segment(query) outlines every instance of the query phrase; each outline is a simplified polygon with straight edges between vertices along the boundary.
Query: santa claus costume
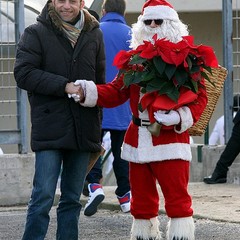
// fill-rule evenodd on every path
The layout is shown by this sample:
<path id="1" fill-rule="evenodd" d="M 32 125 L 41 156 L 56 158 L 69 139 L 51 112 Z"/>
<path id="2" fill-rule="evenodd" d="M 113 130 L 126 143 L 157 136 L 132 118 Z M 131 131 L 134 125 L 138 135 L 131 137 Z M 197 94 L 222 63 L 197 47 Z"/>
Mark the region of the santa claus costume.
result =
<path id="1" fill-rule="evenodd" d="M 133 216 L 133 221 L 131 233 L 131 240 L 157 240 L 162 239 L 160 230 L 158 217 L 160 201 L 156 182 L 160 185 L 164 198 L 160 202 L 165 204 L 166 213 L 169 218 L 166 236 L 167 240 L 194 240 L 194 222 L 192 216 L 193 214 L 191 197 L 188 192 L 187 188 L 189 179 L 189 165 L 192 157 L 189 141 L 189 134 L 187 130 L 199 119 L 207 103 L 206 88 L 199 88 L 198 92 L 194 94 L 194 101 L 185 104 L 174 109 L 168 117 L 169 123 L 162 126 L 159 136 L 155 136 L 150 133 L 147 127 L 150 123 L 148 108 L 141 112 L 138 107 L 140 101 L 143 96 L 140 86 L 136 84 L 124 87 L 122 76 L 105 85 L 95 85 L 94 81 L 81 80 L 81 84 L 85 90 L 85 97 L 81 105 L 89 107 L 97 105 L 104 107 L 114 107 L 130 99 L 130 104 L 133 116 L 133 120 L 130 124 L 125 137 L 122 149 L 122 158 L 130 162 L 130 180 L 132 197 L 131 202 L 131 213 Z M 139 17 L 137 23 L 133 25 L 133 32 L 131 46 L 135 48 L 143 43 L 143 40 L 151 41 L 153 35 L 158 33 L 158 38 L 165 38 L 170 41 L 175 42 L 181 41 L 183 36 L 188 35 L 187 27 L 180 21 L 177 13 L 169 3 L 163 0 L 148 0 L 143 7 L 142 13 Z M 144 25 L 144 20 L 162 19 L 163 21 L 161 25 L 153 29 Z M 167 111 L 163 111 L 163 115 L 167 115 Z"/>

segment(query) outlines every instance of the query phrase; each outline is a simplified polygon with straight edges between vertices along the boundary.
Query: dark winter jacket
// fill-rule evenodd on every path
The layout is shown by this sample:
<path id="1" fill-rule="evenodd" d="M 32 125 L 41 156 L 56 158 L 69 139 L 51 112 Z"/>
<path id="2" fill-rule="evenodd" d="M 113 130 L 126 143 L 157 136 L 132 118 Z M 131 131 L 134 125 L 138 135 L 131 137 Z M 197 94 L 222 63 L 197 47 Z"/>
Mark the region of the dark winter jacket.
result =
<path id="1" fill-rule="evenodd" d="M 68 82 L 74 82 L 78 79 L 92 80 L 97 84 L 105 82 L 105 59 L 103 39 L 99 24 L 88 12 L 84 10 L 85 18 L 85 24 L 76 44 L 73 50 L 69 41 L 60 30 L 56 27 L 57 23 L 52 22 L 49 16 L 46 4 L 42 12 L 38 17 L 36 23 L 26 28 L 19 42 L 16 57 L 14 72 L 15 77 L 18 87 L 28 91 L 29 100 L 31 108 L 31 120 L 32 124 L 31 145 L 33 151 L 52 149 L 72 149 L 95 152 L 100 150 L 101 142 L 100 134 L 101 130 L 101 109 L 98 107 L 86 108 L 81 106 L 77 103 L 65 93 L 65 87 Z"/>

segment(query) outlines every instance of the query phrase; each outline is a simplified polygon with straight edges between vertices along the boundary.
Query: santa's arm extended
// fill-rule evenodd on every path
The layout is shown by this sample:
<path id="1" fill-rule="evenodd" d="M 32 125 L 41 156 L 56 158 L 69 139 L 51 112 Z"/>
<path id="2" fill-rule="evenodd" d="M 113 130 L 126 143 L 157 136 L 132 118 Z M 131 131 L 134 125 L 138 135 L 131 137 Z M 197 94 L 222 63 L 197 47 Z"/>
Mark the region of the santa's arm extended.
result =
<path id="1" fill-rule="evenodd" d="M 101 107 L 110 108 L 115 107 L 122 104 L 128 100 L 129 98 L 129 88 L 124 87 L 123 83 L 123 79 L 122 77 L 118 78 L 116 77 L 112 82 L 105 84 L 100 84 L 96 85 L 93 81 L 83 80 L 78 80 L 74 83 L 77 85 L 81 85 L 83 89 L 84 95 L 84 97 L 79 97 L 81 98 L 76 100 L 80 100 L 80 104 L 83 106 L 88 107 L 93 107 L 97 105 Z"/>

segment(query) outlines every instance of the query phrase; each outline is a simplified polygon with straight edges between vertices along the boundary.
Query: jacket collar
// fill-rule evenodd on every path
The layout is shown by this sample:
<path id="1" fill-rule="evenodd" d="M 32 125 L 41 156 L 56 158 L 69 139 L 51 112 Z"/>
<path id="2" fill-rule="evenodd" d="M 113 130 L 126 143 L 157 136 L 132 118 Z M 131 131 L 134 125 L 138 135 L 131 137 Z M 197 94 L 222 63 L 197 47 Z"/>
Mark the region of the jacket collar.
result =
<path id="1" fill-rule="evenodd" d="M 100 21 L 101 23 L 104 22 L 112 21 L 113 22 L 117 22 L 121 23 L 126 24 L 126 20 L 125 20 L 124 16 L 121 15 L 117 13 L 113 12 L 109 12 L 103 16 Z"/>

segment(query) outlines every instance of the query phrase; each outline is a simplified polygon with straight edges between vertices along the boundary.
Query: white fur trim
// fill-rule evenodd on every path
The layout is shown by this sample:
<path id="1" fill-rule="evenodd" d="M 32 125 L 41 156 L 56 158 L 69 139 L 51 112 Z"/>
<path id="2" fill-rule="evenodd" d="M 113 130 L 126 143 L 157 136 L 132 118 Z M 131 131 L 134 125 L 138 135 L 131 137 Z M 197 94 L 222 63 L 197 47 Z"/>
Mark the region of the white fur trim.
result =
<path id="1" fill-rule="evenodd" d="M 194 221 L 192 217 L 186 217 L 184 218 L 171 218 L 169 222 L 168 221 L 167 234 L 167 239 L 170 240 L 174 239 L 175 236 L 175 239 L 181 239 L 194 240 L 195 238 L 195 226 Z"/>
<path id="2" fill-rule="evenodd" d="M 122 159 L 124 159 L 128 161 L 139 163 L 144 163 L 158 161 L 177 159 L 181 159 L 189 161 L 191 161 L 192 157 L 191 148 L 190 144 L 182 143 L 172 143 L 161 145 L 153 146 L 151 133 L 148 131 L 146 127 L 139 127 L 138 144 L 138 148 L 133 147 L 129 144 L 123 143 L 122 152 L 121 157 L 122 155 Z"/>
<path id="3" fill-rule="evenodd" d="M 182 107 L 178 109 L 177 110 L 180 116 L 181 120 L 181 126 L 180 130 L 177 130 L 176 127 L 174 128 L 176 133 L 181 133 L 185 131 L 190 128 L 193 124 L 193 120 L 191 112 L 189 108 L 185 106 L 183 107 Z"/>
<path id="4" fill-rule="evenodd" d="M 172 8 L 168 6 L 160 5 L 158 6 L 149 6 L 144 8 L 144 10 L 143 14 L 142 21 L 150 19 L 162 19 L 178 21 L 179 19 L 178 13 Z"/>
<path id="5" fill-rule="evenodd" d="M 150 238 L 156 239 L 157 240 L 161 240 L 161 233 L 159 229 L 159 222 L 157 217 L 147 220 L 145 219 L 134 219 L 133 222 L 131 232 L 131 240 L 135 240 L 138 238 L 136 237 L 141 237 L 142 239 L 147 240 Z"/>
<path id="6" fill-rule="evenodd" d="M 85 98 L 84 102 L 81 102 L 80 104 L 85 107 L 92 107 L 96 106 L 97 101 L 98 97 L 98 94 L 96 85 L 93 81 L 89 81 L 85 80 L 85 85 L 86 83 L 85 88 L 86 86 L 85 92 L 86 90 L 85 94 Z"/>

